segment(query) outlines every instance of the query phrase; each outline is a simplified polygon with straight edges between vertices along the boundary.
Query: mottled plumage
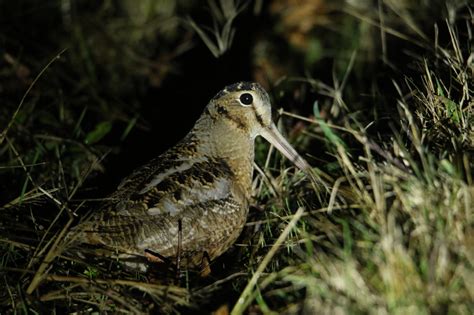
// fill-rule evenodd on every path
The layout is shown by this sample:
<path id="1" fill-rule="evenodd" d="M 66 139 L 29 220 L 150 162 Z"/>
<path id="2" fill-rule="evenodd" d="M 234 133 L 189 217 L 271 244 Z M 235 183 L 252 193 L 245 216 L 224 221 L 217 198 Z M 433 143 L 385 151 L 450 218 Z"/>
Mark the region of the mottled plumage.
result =
<path id="1" fill-rule="evenodd" d="M 147 249 L 169 258 L 177 256 L 179 244 L 183 262 L 192 266 L 201 264 L 204 255 L 212 260 L 228 249 L 238 237 L 244 225 L 248 213 L 253 167 L 255 136 L 262 135 L 303 170 L 309 166 L 284 139 L 278 132 L 271 120 L 271 109 L 268 94 L 256 83 L 241 82 L 227 87 L 216 95 L 205 108 L 204 112 L 188 135 L 176 145 L 134 172 L 121 183 L 108 202 L 88 220 L 75 228 L 76 238 L 79 242 L 102 245 L 115 250 L 123 256 L 132 255 L 144 256 Z M 181 233 L 181 243 L 178 242 L 178 233 Z M 181 220 L 181 232 L 177 228 Z"/>

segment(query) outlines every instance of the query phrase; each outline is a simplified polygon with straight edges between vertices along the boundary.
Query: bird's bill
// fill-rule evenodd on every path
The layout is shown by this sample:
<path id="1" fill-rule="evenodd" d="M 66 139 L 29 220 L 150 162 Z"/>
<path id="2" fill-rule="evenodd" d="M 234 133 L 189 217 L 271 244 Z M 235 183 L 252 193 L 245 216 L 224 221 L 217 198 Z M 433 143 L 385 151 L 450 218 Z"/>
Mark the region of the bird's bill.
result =
<path id="1" fill-rule="evenodd" d="M 300 170 L 306 171 L 310 169 L 310 165 L 306 161 L 305 159 L 300 156 L 297 152 L 280 133 L 273 122 L 269 127 L 263 128 L 261 135 L 282 153 L 286 157 L 296 165 Z"/>

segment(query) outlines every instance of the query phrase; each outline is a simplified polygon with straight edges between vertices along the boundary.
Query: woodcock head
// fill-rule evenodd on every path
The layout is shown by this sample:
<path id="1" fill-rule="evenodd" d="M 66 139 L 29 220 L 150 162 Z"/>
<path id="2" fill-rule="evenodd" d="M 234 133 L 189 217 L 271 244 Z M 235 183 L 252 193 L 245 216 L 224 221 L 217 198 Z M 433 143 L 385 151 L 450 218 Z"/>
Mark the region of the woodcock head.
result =
<path id="1" fill-rule="evenodd" d="M 285 156 L 299 168 L 304 171 L 310 169 L 309 165 L 295 150 L 280 133 L 271 118 L 271 104 L 269 96 L 265 90 L 257 83 L 247 82 L 239 82 L 226 87 L 217 94 L 211 101 L 205 111 L 217 120 L 226 121 L 242 133 L 248 136 L 253 141 L 257 135 L 262 136 L 274 146 Z"/>

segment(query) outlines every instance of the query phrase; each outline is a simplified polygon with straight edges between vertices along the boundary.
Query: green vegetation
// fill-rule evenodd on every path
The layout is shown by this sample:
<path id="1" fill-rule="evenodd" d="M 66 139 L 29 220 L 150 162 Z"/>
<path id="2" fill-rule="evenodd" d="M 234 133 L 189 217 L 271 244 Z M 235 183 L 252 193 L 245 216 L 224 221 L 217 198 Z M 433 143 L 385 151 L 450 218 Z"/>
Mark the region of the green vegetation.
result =
<path id="1" fill-rule="evenodd" d="M 474 308 L 474 181 L 474 73 L 473 32 L 474 8 L 465 1 L 337 1 L 313 0 L 298 4 L 291 0 L 240 2 L 210 0 L 205 9 L 192 1 L 85 1 L 51 0 L 0 2 L 0 178 L 0 303 L 3 313 L 63 313 L 68 312 L 137 313 L 208 313 L 219 310 L 221 314 L 233 313 L 380 314 L 470 314 Z M 151 275 L 129 270 L 116 260 L 105 257 L 82 257 L 65 250 L 64 234 L 99 203 L 135 167 L 173 144 L 150 113 L 169 113 L 162 109 L 179 105 L 175 94 L 198 93 L 187 96 L 190 124 L 204 104 L 195 104 L 196 99 L 208 100 L 227 83 L 252 79 L 267 87 L 273 99 L 279 124 L 300 153 L 314 166 L 315 182 L 297 170 L 263 141 L 257 142 L 254 200 L 247 226 L 236 245 L 212 264 L 212 275 L 202 280 L 195 270 L 183 270 L 180 280 L 166 270 Z M 247 77 L 237 77 L 231 69 L 248 68 Z M 182 120 L 181 115 L 161 117 L 161 122 Z M 167 131 L 185 134 L 187 130 Z"/>

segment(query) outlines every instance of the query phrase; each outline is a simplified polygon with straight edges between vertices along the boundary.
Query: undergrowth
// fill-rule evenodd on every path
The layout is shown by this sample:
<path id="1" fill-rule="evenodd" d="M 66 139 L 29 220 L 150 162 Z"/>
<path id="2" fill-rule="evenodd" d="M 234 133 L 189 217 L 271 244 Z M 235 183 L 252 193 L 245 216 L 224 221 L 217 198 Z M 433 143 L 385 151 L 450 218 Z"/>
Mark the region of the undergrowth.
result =
<path id="1" fill-rule="evenodd" d="M 289 0 L 274 0 L 268 4 L 210 0 L 205 16 L 213 20 L 201 24 L 192 14 L 200 10 L 188 1 L 143 1 L 142 7 L 125 0 L 115 4 L 107 2 L 90 6 L 74 1 L 51 1 L 36 14 L 33 4 L 2 4 L 9 26 L 1 33 L 0 92 L 3 104 L 0 108 L 0 275 L 0 303 L 5 313 L 99 312 L 104 313 L 218 313 L 389 314 L 470 314 L 474 308 L 473 199 L 474 106 L 473 95 L 474 60 L 472 32 L 473 8 L 465 1 L 441 1 L 410 3 L 385 0 L 372 3 L 312 1 L 296 6 Z M 126 156 L 132 142 L 150 138 L 152 127 L 140 101 L 146 100 L 148 87 L 162 89 L 180 69 L 181 55 L 207 46 L 216 58 L 230 52 L 239 30 L 239 15 L 265 17 L 269 23 L 259 24 L 251 43 L 252 77 L 270 90 L 279 123 L 292 143 L 314 168 L 315 183 L 261 140 L 257 141 L 253 205 L 244 232 L 230 251 L 212 263 L 210 277 L 202 279 L 195 270 L 183 270 L 179 279 L 168 269 L 145 274 L 125 268 L 119 261 L 107 257 L 79 256 L 64 250 L 63 237 L 87 212 L 93 210 L 113 188 L 113 183 L 134 166 L 110 167 L 113 156 Z M 14 18 L 28 15 L 31 25 L 43 25 L 43 30 L 54 30 L 44 19 L 45 12 L 62 27 L 42 43 Z M 223 69 L 225 80 L 238 81 L 248 78 L 234 78 Z"/>

